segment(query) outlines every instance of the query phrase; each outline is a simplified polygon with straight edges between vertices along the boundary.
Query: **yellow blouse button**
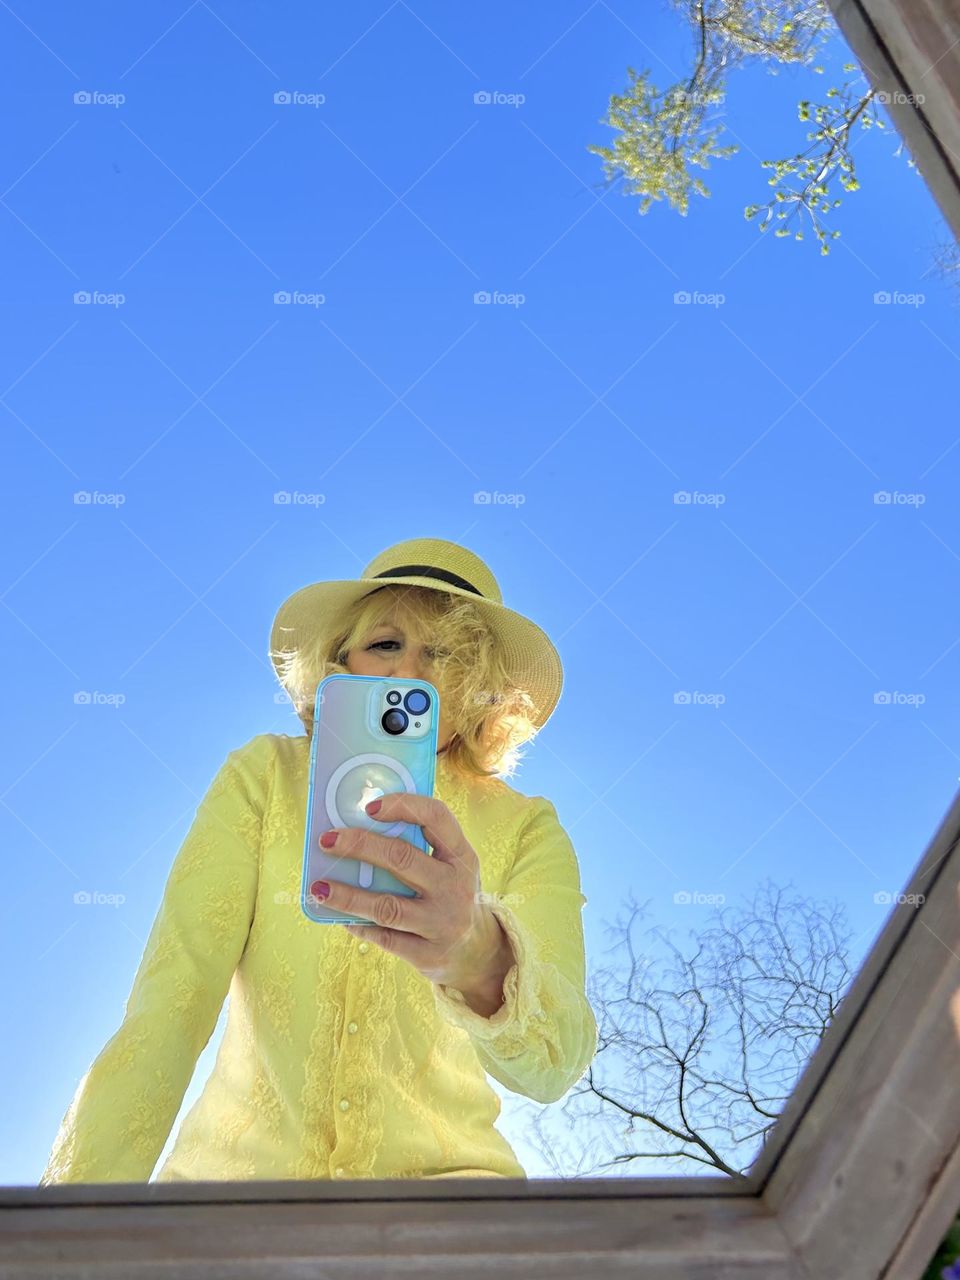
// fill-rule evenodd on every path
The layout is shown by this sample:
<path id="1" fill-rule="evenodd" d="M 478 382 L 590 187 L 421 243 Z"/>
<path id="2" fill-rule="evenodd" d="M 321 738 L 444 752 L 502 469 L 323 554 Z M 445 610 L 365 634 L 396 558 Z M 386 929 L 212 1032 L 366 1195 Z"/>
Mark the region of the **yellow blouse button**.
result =
<path id="1" fill-rule="evenodd" d="M 338 1166 L 335 1170 L 335 1177 L 342 1177 L 344 1172 L 343 1168 Z"/>
<path id="2" fill-rule="evenodd" d="M 358 1029 L 356 1022 L 351 1021 L 348 1026 L 348 1033 L 352 1034 L 356 1033 Z"/>
<path id="3" fill-rule="evenodd" d="M 365 942 L 361 942 L 359 946 L 360 953 L 366 953 L 369 947 L 369 944 Z"/>
<path id="4" fill-rule="evenodd" d="M 347 1111 L 350 1105 L 349 1100 L 345 1099 L 341 1099 L 339 1104 L 341 1111 Z"/>

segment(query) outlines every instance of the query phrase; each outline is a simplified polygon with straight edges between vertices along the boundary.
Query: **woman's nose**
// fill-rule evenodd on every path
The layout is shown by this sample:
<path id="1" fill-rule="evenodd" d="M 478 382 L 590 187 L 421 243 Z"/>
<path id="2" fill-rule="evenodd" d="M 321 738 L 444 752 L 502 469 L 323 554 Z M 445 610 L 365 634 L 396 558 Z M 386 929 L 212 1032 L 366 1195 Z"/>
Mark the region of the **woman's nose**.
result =
<path id="1" fill-rule="evenodd" d="M 396 678 L 415 679 L 422 679 L 423 675 L 420 664 L 416 659 L 405 655 L 403 659 L 395 664 L 393 668 L 392 675 Z"/>

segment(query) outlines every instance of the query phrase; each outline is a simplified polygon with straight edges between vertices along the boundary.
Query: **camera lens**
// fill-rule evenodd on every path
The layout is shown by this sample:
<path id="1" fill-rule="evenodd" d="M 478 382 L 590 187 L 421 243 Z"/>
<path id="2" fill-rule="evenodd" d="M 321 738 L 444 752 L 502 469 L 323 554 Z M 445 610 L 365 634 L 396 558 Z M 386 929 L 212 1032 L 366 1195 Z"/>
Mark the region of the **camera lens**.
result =
<path id="1" fill-rule="evenodd" d="M 383 715 L 381 722 L 382 726 L 387 733 L 395 736 L 403 733 L 408 724 L 408 718 L 404 711 L 397 708 L 392 708 Z"/>
<path id="2" fill-rule="evenodd" d="M 387 693 L 386 700 L 389 704 L 394 705 L 398 704 L 401 700 L 401 696 L 399 692 L 392 690 Z"/>
<path id="3" fill-rule="evenodd" d="M 431 700 L 428 694 L 423 689 L 415 689 L 408 692 L 404 700 L 404 705 L 411 714 L 416 715 L 420 715 L 424 714 L 431 704 Z"/>

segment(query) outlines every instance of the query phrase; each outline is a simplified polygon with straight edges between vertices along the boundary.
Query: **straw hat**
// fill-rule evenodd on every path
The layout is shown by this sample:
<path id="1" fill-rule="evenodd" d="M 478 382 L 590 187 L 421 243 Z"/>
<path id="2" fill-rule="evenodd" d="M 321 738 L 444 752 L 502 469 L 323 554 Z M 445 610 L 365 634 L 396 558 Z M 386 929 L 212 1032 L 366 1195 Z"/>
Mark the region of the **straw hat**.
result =
<path id="1" fill-rule="evenodd" d="M 364 570 L 359 579 L 317 582 L 299 589 L 282 603 L 272 626 L 270 646 L 273 664 L 282 683 L 282 677 L 275 653 L 296 649 L 317 624 L 387 583 L 405 584 L 446 591 L 472 600 L 502 645 L 505 664 L 514 682 L 528 691 L 538 710 L 533 724 L 539 729 L 546 723 L 559 701 L 563 683 L 563 671 L 559 654 L 543 630 L 528 618 L 504 605 L 495 575 L 478 555 L 455 543 L 434 538 L 418 538 L 399 542 L 380 553 Z"/>

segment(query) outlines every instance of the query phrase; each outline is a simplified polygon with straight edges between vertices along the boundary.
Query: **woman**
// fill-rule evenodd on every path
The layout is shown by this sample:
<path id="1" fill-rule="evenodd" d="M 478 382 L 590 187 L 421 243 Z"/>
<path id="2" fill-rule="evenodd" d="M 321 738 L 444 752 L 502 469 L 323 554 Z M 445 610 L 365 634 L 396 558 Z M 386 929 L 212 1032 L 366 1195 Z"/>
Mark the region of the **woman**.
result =
<path id="1" fill-rule="evenodd" d="M 229 991 L 228 1019 L 214 1068 L 155 1180 L 527 1176 L 496 1126 L 501 1102 L 483 1073 L 536 1102 L 555 1102 L 582 1076 L 597 1050 L 597 1025 L 585 992 L 581 889 L 577 857 L 549 799 L 523 796 L 502 780 L 516 767 L 519 747 L 540 729 L 557 705 L 563 681 L 559 655 L 536 624 L 504 606 L 496 579 L 478 555 L 439 539 L 413 539 L 381 552 L 358 580 L 311 584 L 281 605 L 271 635 L 271 658 L 307 732 L 304 736 L 262 733 L 229 755 L 203 798 L 170 873 L 119 1029 L 81 1079 L 39 1183 L 148 1181 Z M 328 905 L 370 919 L 371 925 L 317 925 L 300 908 L 309 754 L 316 686 L 336 671 L 430 680 L 442 694 L 434 797 L 385 795 L 380 812 L 391 823 L 401 816 L 422 826 L 434 856 L 418 851 L 393 873 L 418 892 L 414 899 L 332 884 Z M 400 840 L 355 828 L 339 831 L 337 851 L 384 864 Z"/>

